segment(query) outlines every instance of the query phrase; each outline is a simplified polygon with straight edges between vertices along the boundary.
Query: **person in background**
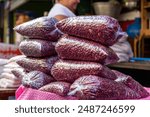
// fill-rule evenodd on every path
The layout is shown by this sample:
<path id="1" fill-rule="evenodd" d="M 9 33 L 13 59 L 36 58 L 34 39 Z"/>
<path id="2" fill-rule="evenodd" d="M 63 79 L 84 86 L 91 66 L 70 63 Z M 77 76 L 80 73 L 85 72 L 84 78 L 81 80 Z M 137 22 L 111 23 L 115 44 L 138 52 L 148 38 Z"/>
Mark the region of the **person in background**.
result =
<path id="1" fill-rule="evenodd" d="M 16 26 L 29 21 L 35 18 L 36 18 L 36 14 L 30 11 L 23 11 L 16 13 L 16 19 L 15 26 Z M 26 39 L 27 38 L 23 36 L 16 32 L 15 31 L 15 35 L 16 41 L 15 42 L 18 46 L 22 40 Z"/>
<path id="2" fill-rule="evenodd" d="M 30 20 L 30 17 L 24 13 L 19 13 L 17 14 L 16 15 L 16 25 L 19 25 Z"/>
<path id="3" fill-rule="evenodd" d="M 54 17 L 58 20 L 60 21 L 60 20 L 70 17 L 75 17 L 75 15 L 76 17 L 75 12 L 77 8 L 77 6 L 80 2 L 80 0 L 55 0 L 55 4 L 54 5 L 49 12 L 48 17 Z M 114 50 L 118 56 L 119 57 L 119 61 L 117 62 L 128 61 L 129 61 L 130 58 L 133 57 L 133 53 L 130 45 L 128 41 L 127 42 L 127 38 L 128 36 L 126 35 L 124 36 L 118 40 L 118 42 L 112 46 L 110 48 Z"/>
<path id="4" fill-rule="evenodd" d="M 22 12 L 23 13 L 16 13 L 16 19 L 15 26 L 19 25 L 30 20 L 29 16 Z M 15 40 L 16 38 L 15 42 L 18 46 L 23 39 L 24 41 L 24 37 L 18 33 L 16 31 L 15 34 Z"/>
<path id="5" fill-rule="evenodd" d="M 54 17 L 58 20 L 60 21 L 60 20 L 70 17 L 74 17 L 75 15 L 76 17 L 75 12 L 77 8 L 77 6 L 80 2 L 80 0 L 55 0 L 55 4 L 51 9 L 49 12 L 48 17 Z"/>

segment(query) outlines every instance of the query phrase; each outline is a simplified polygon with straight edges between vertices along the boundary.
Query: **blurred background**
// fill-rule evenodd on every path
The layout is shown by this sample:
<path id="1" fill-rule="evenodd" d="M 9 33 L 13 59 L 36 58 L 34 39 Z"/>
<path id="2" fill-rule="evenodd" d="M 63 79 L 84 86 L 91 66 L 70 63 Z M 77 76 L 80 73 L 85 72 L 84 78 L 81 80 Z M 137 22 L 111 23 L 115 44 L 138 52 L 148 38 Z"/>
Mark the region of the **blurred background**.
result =
<path id="1" fill-rule="evenodd" d="M 150 57 L 150 43 L 149 36 L 147 36 L 143 37 L 144 34 L 142 33 L 145 29 L 149 29 L 150 25 L 150 18 L 149 7 L 150 5 L 148 5 L 149 0 L 80 0 L 80 2 L 77 9 L 76 15 L 108 15 L 118 19 L 123 30 L 124 31 L 128 33 L 129 37 L 129 41 L 132 47 L 134 54 L 135 57 Z M 16 44 L 16 45 L 24 38 L 19 35 L 13 31 L 13 27 L 20 24 L 38 17 L 45 16 L 46 16 L 53 5 L 55 1 L 56 0 L 0 0 L 0 41 L 1 43 L 10 44 Z M 144 28 L 144 30 L 142 25 L 144 21 Z"/>

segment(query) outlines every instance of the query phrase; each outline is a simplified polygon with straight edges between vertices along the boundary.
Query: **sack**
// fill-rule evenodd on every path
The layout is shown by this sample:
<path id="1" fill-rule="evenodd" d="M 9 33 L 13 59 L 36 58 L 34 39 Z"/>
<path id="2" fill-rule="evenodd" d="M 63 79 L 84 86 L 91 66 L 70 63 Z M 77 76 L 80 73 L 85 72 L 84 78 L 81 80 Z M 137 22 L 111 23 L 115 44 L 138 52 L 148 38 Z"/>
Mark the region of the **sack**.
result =
<path id="1" fill-rule="evenodd" d="M 10 73 L 11 75 L 12 71 L 13 70 L 15 69 L 16 70 L 22 70 L 22 68 L 20 67 L 16 68 L 18 67 L 10 68 L 12 67 L 8 68 L 10 67 L 5 67 L 1 68 L 1 70 L 0 74 L 3 73 Z"/>
<path id="2" fill-rule="evenodd" d="M 28 36 L 27 37 L 35 39 L 35 38 L 40 39 L 46 39 L 52 41 L 57 41 L 57 40 L 61 35 L 60 31 L 57 31 L 59 30 L 55 28 L 55 23 L 58 21 L 54 18 L 50 17 L 39 17 L 41 18 L 37 18 L 33 20 L 26 22 L 15 27 L 14 28 L 15 31 L 24 36 Z"/>
<path id="3" fill-rule="evenodd" d="M 70 85 L 70 83 L 64 82 L 60 82 L 56 81 L 58 82 L 52 82 L 44 86 L 39 89 L 40 91 L 44 91 L 54 93 L 61 96 L 66 96 L 69 91 Z"/>
<path id="4" fill-rule="evenodd" d="M 32 71 L 30 72 L 25 75 L 24 76 L 22 80 L 22 84 L 26 87 L 33 88 L 34 89 L 38 89 L 47 84 L 53 81 L 54 81 L 53 77 L 50 76 L 42 72 L 38 71 Z"/>
<path id="5" fill-rule="evenodd" d="M 21 59 L 27 56 L 23 55 L 16 55 L 18 56 L 11 57 L 8 61 L 8 63 L 15 63 L 16 65 L 16 61 L 19 59 Z M 18 63 L 17 65 L 19 66 Z"/>
<path id="6" fill-rule="evenodd" d="M 89 61 L 97 62 L 103 64 L 107 64 L 116 63 L 119 59 L 113 50 L 98 43 L 91 41 L 86 40 L 82 38 L 75 37 L 69 36 L 65 36 L 61 38 L 56 45 L 56 49 L 58 56 L 62 59 L 78 60 Z"/>
<path id="7" fill-rule="evenodd" d="M 61 31 L 64 33 L 71 35 L 80 37 L 95 41 L 107 46 L 110 46 L 117 42 L 119 38 L 123 36 L 124 34 L 121 29 L 119 24 L 117 20 L 109 16 L 105 16 L 101 15 L 99 16 L 80 16 L 67 18 L 56 23 L 56 27 Z"/>
<path id="8" fill-rule="evenodd" d="M 4 65 L 4 68 L 14 69 L 17 68 L 21 68 L 15 61 L 13 62 L 9 62 L 8 64 Z"/>
<path id="9" fill-rule="evenodd" d="M 17 78 L 11 73 L 4 72 L 0 74 L 0 79 L 4 78 L 12 80 L 17 80 Z"/>
<path id="10" fill-rule="evenodd" d="M 30 57 L 45 57 L 49 56 L 56 55 L 55 46 L 56 43 L 55 42 L 45 41 L 47 40 L 43 40 L 31 39 L 33 40 L 28 39 L 23 41 L 22 41 L 19 46 L 19 48 L 22 53 L 23 54 Z"/>
<path id="11" fill-rule="evenodd" d="M 18 81 L 14 80 L 5 78 L 1 78 L 0 81 L 0 87 L 5 88 L 16 88 L 20 86 L 21 85 L 21 81 L 16 80 Z"/>
<path id="12" fill-rule="evenodd" d="M 17 78 L 21 80 L 22 80 L 26 73 L 24 69 L 15 69 L 11 70 L 12 74 Z"/>
<path id="13" fill-rule="evenodd" d="M 63 60 L 58 60 L 53 66 L 51 70 L 51 73 L 54 78 L 59 81 L 64 81 L 72 83 L 73 82 L 80 77 L 86 75 L 95 75 L 110 79 L 116 79 L 116 76 L 109 68 L 98 63 L 90 62 L 79 61 Z"/>
<path id="14" fill-rule="evenodd" d="M 53 65 L 58 59 L 58 58 L 57 56 L 53 57 L 45 58 L 30 58 L 32 57 L 28 58 L 30 57 L 24 57 L 24 55 L 21 59 L 21 57 L 16 60 L 17 64 L 18 64 L 22 67 L 27 71 L 33 71 L 35 70 L 43 72 L 47 74 L 51 74 L 51 69 Z"/>
<path id="15" fill-rule="evenodd" d="M 116 70 L 111 70 L 116 74 L 117 78 L 115 81 L 121 83 L 125 84 L 127 86 L 133 90 L 141 96 L 141 98 L 144 98 L 150 95 L 144 88 L 144 87 L 130 76 L 128 75 L 126 75 Z"/>
<path id="16" fill-rule="evenodd" d="M 125 85 L 122 84 L 109 79 L 104 78 L 96 76 L 90 75 L 89 76 L 85 76 L 81 77 L 74 82 L 70 87 L 70 92 L 67 94 L 70 96 L 75 96 L 79 99 L 89 100 L 92 99 L 98 99 L 107 100 L 116 99 L 114 100 L 120 99 L 118 100 L 125 99 L 137 99 L 141 97 L 135 92 L 129 88 Z"/>
<path id="17" fill-rule="evenodd" d="M 77 99 L 76 97 L 68 96 L 65 97 L 57 95 L 53 93 L 43 91 L 35 90 L 37 89 L 27 88 L 21 85 L 16 91 L 16 92 L 15 96 L 17 100 L 77 100 Z M 145 98 L 141 98 L 140 100 L 150 100 L 150 96 L 149 96 Z M 149 92 L 150 92 L 150 88 L 144 88 Z"/>
<path id="18" fill-rule="evenodd" d="M 117 55 L 119 57 L 119 61 L 117 62 L 128 61 L 129 61 L 130 58 L 133 57 L 133 52 L 130 44 L 127 40 L 127 36 L 128 35 L 124 36 L 118 40 L 118 42 L 114 44 L 114 45 L 110 47 Z"/>

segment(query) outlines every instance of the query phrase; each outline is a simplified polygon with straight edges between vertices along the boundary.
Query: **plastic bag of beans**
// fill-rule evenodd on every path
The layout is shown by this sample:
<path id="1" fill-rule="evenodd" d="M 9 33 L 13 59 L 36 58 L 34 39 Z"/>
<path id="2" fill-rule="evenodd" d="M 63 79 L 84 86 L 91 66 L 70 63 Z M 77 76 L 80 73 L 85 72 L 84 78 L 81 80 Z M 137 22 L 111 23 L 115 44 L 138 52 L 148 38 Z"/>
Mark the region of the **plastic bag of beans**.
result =
<path id="1" fill-rule="evenodd" d="M 44 40 L 32 39 L 33 40 L 28 39 L 27 40 L 23 40 L 20 44 L 19 46 L 19 50 L 25 55 L 31 57 L 45 57 L 49 56 L 56 55 L 55 46 L 56 42 L 52 42 Z"/>
<path id="2" fill-rule="evenodd" d="M 16 61 L 19 59 L 21 59 L 27 56 L 23 55 L 16 55 L 18 56 L 11 57 L 8 61 L 8 63 L 15 63 L 16 65 Z M 20 66 L 18 64 L 15 66 Z M 13 64 L 13 66 L 14 66 L 14 65 Z"/>
<path id="3" fill-rule="evenodd" d="M 51 73 L 54 78 L 59 81 L 73 82 L 78 78 L 85 75 L 95 75 L 110 79 L 116 79 L 116 76 L 109 68 L 98 63 L 90 62 L 79 61 L 63 60 L 58 60 L 53 66 L 51 70 Z"/>
<path id="4" fill-rule="evenodd" d="M 32 71 L 30 72 L 25 75 L 24 76 L 22 80 L 22 84 L 26 87 L 29 87 L 34 89 L 38 89 L 47 84 L 54 81 L 54 78 L 51 76 L 39 71 Z"/>
<path id="5" fill-rule="evenodd" d="M 124 84 L 139 94 L 141 97 L 142 98 L 146 97 L 150 95 L 144 88 L 144 87 L 130 76 L 128 75 L 126 75 L 116 70 L 112 70 L 116 75 L 117 77 L 118 78 L 114 80 L 117 82 L 122 83 Z"/>
<path id="6" fill-rule="evenodd" d="M 117 42 L 119 38 L 123 36 L 126 33 L 122 32 L 122 31 L 119 24 L 117 20 L 109 16 L 105 16 L 102 15 L 98 16 L 80 16 L 67 18 L 56 23 L 56 27 L 61 31 L 64 33 L 75 36 L 81 37 L 98 42 L 104 45 L 110 46 Z"/>
<path id="7" fill-rule="evenodd" d="M 26 36 L 30 38 L 34 38 L 34 39 L 36 38 L 41 39 L 45 39 L 53 41 L 57 41 L 57 40 L 61 35 L 60 31 L 59 30 L 55 28 L 55 25 L 57 21 L 55 18 L 49 17 L 39 17 L 41 18 L 37 18 L 33 20 L 26 22 L 15 27 L 14 26 L 14 30 L 24 36 Z"/>
<path id="8" fill-rule="evenodd" d="M 61 96 L 66 96 L 69 91 L 70 85 L 70 83 L 58 81 L 56 82 L 52 82 L 40 88 L 39 90 L 49 92 L 54 93 Z"/>
<path id="9" fill-rule="evenodd" d="M 53 65 L 58 59 L 58 58 L 56 55 L 55 57 L 43 58 L 33 58 L 29 57 L 31 58 L 27 57 L 22 57 L 21 59 L 21 57 L 16 60 L 16 63 L 20 65 L 22 67 L 27 71 L 33 71 L 35 70 L 43 72 L 47 74 L 51 74 L 51 69 Z"/>
<path id="10" fill-rule="evenodd" d="M 92 99 L 92 100 L 97 99 L 107 100 L 116 99 L 136 99 L 140 98 L 140 95 L 139 95 L 134 91 L 129 88 L 125 85 L 122 84 L 109 79 L 104 78 L 96 76 L 90 75 L 88 76 L 84 76 L 77 79 L 70 87 L 70 92 L 67 94 L 70 96 L 75 96 L 79 99 L 87 100 Z"/>
<path id="11" fill-rule="evenodd" d="M 19 79 L 21 79 L 22 81 L 22 79 L 25 75 L 27 72 L 26 73 L 24 69 L 14 69 L 10 71 L 12 72 L 12 74 Z"/>
<path id="12" fill-rule="evenodd" d="M 57 44 L 56 43 L 56 48 L 55 48 L 59 57 L 62 59 L 78 60 L 98 62 L 99 63 L 107 65 L 106 64 L 116 63 L 119 59 L 114 51 L 108 47 L 106 47 L 98 43 L 91 41 L 86 40 L 82 38 L 75 37 L 69 36 L 64 36 L 60 39 L 59 40 Z"/>

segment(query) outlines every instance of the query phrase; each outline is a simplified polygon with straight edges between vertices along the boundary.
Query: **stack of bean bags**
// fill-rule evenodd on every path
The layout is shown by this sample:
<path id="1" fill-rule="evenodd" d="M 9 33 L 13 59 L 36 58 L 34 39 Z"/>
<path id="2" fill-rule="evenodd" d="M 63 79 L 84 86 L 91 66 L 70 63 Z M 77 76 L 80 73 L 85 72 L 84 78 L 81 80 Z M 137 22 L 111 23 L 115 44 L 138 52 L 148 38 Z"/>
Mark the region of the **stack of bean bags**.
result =
<path id="1" fill-rule="evenodd" d="M 0 65 L 0 87 L 3 88 L 17 88 L 21 85 L 21 81 L 22 81 L 21 77 L 16 76 L 18 72 L 21 74 L 25 73 L 24 72 L 24 69 L 19 66 L 19 65 L 14 62 L 9 62 L 9 60 L 7 59 L 0 59 L 1 64 Z M 3 65 L 2 63 L 3 61 Z"/>
<path id="2" fill-rule="evenodd" d="M 136 99 L 145 97 L 150 94 L 137 82 L 133 78 L 118 71 L 113 70 L 109 69 L 106 65 L 117 62 L 118 61 L 118 57 L 114 51 L 109 47 L 116 43 L 119 39 L 126 34 L 122 31 L 119 24 L 117 20 L 108 16 L 80 16 L 78 17 L 73 17 L 65 19 L 57 23 L 56 26 L 59 30 L 65 34 L 65 35 L 60 38 L 55 47 L 57 53 L 60 59 L 52 66 L 51 73 L 52 75 L 57 81 L 70 83 L 70 88 L 66 91 L 68 91 L 67 95 L 76 97 L 79 99 Z"/>
<path id="3" fill-rule="evenodd" d="M 21 34 L 31 38 L 20 43 L 20 49 L 22 53 L 27 56 L 20 57 L 15 61 L 26 70 L 26 75 L 23 76 L 23 80 L 22 82 L 25 87 L 29 87 L 37 90 L 30 91 L 30 89 L 25 93 L 29 92 L 26 99 L 34 99 L 31 97 L 38 97 L 36 99 L 43 94 L 45 99 L 54 99 L 48 96 L 50 95 L 42 92 L 46 92 L 56 94 L 50 96 L 57 96 L 65 97 L 62 99 L 68 99 L 68 97 L 75 97 L 75 99 L 95 99 L 137 99 L 145 97 L 150 94 L 137 82 L 130 76 L 124 74 L 114 70 L 109 69 L 107 65 L 118 61 L 118 57 L 114 51 L 109 47 L 116 43 L 118 39 L 124 35 L 117 20 L 108 16 L 81 16 L 79 17 L 74 17 L 65 19 L 56 23 L 57 22 L 53 23 L 50 21 L 54 21 L 54 18 L 45 18 L 47 19 L 51 19 L 47 25 L 43 26 L 44 20 L 39 23 L 37 19 L 33 21 L 28 22 L 15 28 L 16 31 Z M 58 41 L 53 48 L 51 41 Z M 54 27 L 54 30 L 49 30 L 50 27 Z M 56 53 L 59 57 L 53 57 Z M 51 51 L 55 51 L 53 55 Z M 52 54 L 47 55 L 49 52 Z M 45 29 L 45 27 L 49 27 L 49 28 Z M 42 27 L 39 29 L 40 25 Z M 60 35 L 63 33 L 63 36 Z M 47 41 L 46 43 L 43 41 Z M 40 45 L 44 44 L 44 46 Z M 56 35 L 58 36 L 51 36 Z M 53 37 L 53 39 L 50 38 Z M 36 92 L 39 91 L 39 93 Z"/>
<path id="4" fill-rule="evenodd" d="M 43 86 L 53 81 L 54 81 L 54 79 L 51 75 L 51 68 L 52 66 L 58 59 L 55 49 L 55 45 L 57 40 L 61 35 L 61 34 L 55 27 L 55 23 L 58 21 L 54 18 L 45 17 L 41 17 L 25 23 L 24 23 L 15 27 L 14 30 L 23 36 L 25 36 L 29 38 L 29 39 L 24 40 L 19 44 L 19 48 L 21 52 L 24 55 L 13 58 L 12 59 L 13 61 L 14 59 L 16 63 L 25 69 L 26 72 L 24 76 L 21 77 L 23 77 L 22 84 L 27 87 L 33 88 L 34 89 L 38 89 Z"/>

